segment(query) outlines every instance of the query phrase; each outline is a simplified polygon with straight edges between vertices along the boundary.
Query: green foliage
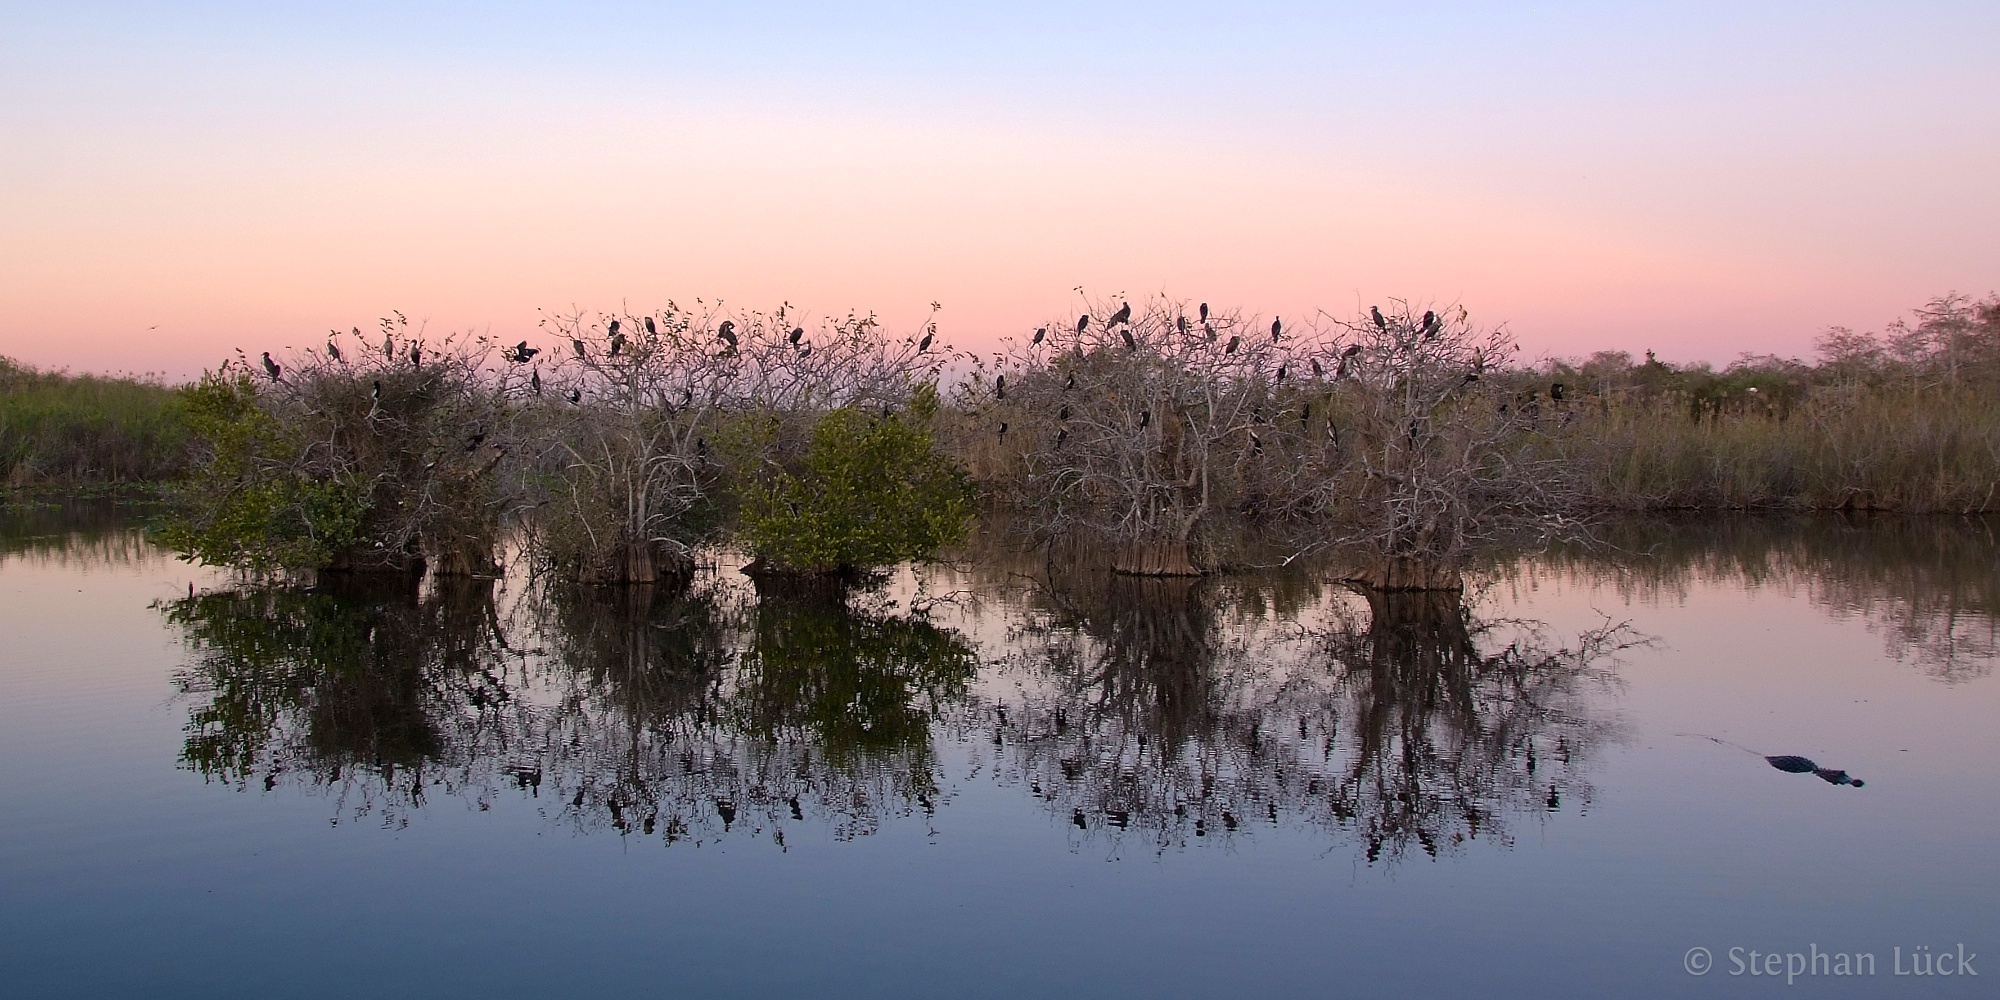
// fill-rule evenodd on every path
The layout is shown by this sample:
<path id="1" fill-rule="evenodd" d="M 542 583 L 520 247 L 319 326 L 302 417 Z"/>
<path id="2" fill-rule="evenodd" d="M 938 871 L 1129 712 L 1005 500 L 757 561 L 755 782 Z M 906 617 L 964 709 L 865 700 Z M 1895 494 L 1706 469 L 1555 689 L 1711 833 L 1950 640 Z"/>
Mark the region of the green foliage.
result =
<path id="1" fill-rule="evenodd" d="M 188 425 L 206 451 L 194 477 L 179 492 L 178 513 L 162 527 L 161 541 L 192 559 L 212 565 L 237 567 L 257 572 L 322 565 L 359 541 L 366 507 L 361 491 L 345 478 L 315 478 L 292 470 L 287 459 L 297 450 L 271 415 L 259 406 L 256 386 L 247 372 L 213 371 L 180 392 Z"/>
<path id="2" fill-rule="evenodd" d="M 926 387 L 904 413 L 878 416 L 852 408 L 835 409 L 818 419 L 797 470 L 782 470 L 765 481 L 744 486 L 743 529 L 753 552 L 779 569 L 819 573 L 879 567 L 914 558 L 926 558 L 966 537 L 974 511 L 975 492 L 961 466 L 935 448 L 930 425 L 938 407 L 936 392 Z"/>
<path id="3" fill-rule="evenodd" d="M 0 481 L 16 486 L 154 482 L 175 478 L 186 468 L 190 437 L 184 421 L 180 398 L 173 390 L 153 380 L 43 372 L 0 357 Z"/>

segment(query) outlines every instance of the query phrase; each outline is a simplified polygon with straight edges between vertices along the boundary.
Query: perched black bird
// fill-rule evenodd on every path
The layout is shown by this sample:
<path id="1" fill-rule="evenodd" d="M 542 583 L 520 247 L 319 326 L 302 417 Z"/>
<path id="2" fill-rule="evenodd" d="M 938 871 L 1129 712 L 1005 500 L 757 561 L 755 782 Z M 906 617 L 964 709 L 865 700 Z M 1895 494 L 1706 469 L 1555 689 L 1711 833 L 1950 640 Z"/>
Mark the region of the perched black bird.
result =
<path id="1" fill-rule="evenodd" d="M 536 396 L 541 394 L 542 385 L 538 369 L 531 370 L 530 386 L 532 391 Z"/>
<path id="2" fill-rule="evenodd" d="M 1217 339 L 1217 333 L 1213 325 L 1204 320 L 1203 325 L 1208 341 L 1212 343 Z"/>
<path id="3" fill-rule="evenodd" d="M 1043 342 L 1047 332 L 1047 327 L 1036 328 L 1032 341 L 1032 344 L 1038 345 Z"/>
<path id="4" fill-rule="evenodd" d="M 1190 327 L 1187 319 L 1183 314 L 1177 318 L 1177 330 L 1182 336 L 1186 336 L 1190 332 Z"/>
<path id="5" fill-rule="evenodd" d="M 1271 332 L 1273 343 L 1279 342 L 1281 336 L 1282 324 L 1280 319 L 1274 318 L 1271 327 Z"/>
<path id="6" fill-rule="evenodd" d="M 1281 364 L 1278 368 L 1275 374 L 1275 383 L 1281 383 L 1284 381 L 1287 374 L 1287 367 Z"/>
<path id="7" fill-rule="evenodd" d="M 1373 322 L 1379 329 L 1386 330 L 1387 324 L 1386 320 L 1380 310 L 1378 306 L 1371 306 L 1370 312 Z"/>
<path id="8" fill-rule="evenodd" d="M 1342 353 L 1343 359 L 1351 359 L 1362 351 L 1362 345 L 1356 344 L 1348 347 Z"/>
<path id="9" fill-rule="evenodd" d="M 568 400 L 573 404 L 580 404 L 582 396 L 580 390 L 572 389 L 567 395 Z"/>
<path id="10" fill-rule="evenodd" d="M 281 368 L 271 357 L 268 351 L 262 353 L 262 365 L 267 375 L 273 382 L 281 381 Z"/>
<path id="11" fill-rule="evenodd" d="M 413 344 L 410 348 L 409 357 L 413 367 L 421 367 L 421 346 Z"/>
<path id="12" fill-rule="evenodd" d="M 654 319 L 651 315 L 644 318 L 644 326 L 649 336 L 657 336 L 657 327 Z"/>
<path id="13" fill-rule="evenodd" d="M 1129 326 L 1120 329 L 1123 340 L 1128 349 L 1132 351 L 1136 351 L 1137 345 L 1134 337 L 1130 330 Z"/>
<path id="14" fill-rule="evenodd" d="M 923 337 L 919 342 L 917 348 L 919 353 L 926 352 L 933 342 L 934 337 L 934 333 L 927 331 Z"/>
<path id="15" fill-rule="evenodd" d="M 621 327 L 621 321 L 615 318 L 610 321 L 607 332 L 612 336 L 616 336 L 620 333 Z"/>
<path id="16" fill-rule="evenodd" d="M 1079 334 L 1085 332 L 1090 318 L 1088 314 L 1081 314 L 1076 325 L 1076 332 Z"/>
<path id="17" fill-rule="evenodd" d="M 1232 354 L 1237 350 L 1240 345 L 1240 336 L 1233 335 L 1225 346 L 1224 354 Z"/>
<path id="18" fill-rule="evenodd" d="M 718 328 L 718 338 L 728 344 L 732 349 L 738 346 L 738 340 L 735 330 L 733 321 L 724 320 Z"/>
<path id="19" fill-rule="evenodd" d="M 1421 332 L 1428 335 L 1434 332 L 1438 326 L 1437 322 L 1437 318 L 1434 311 L 1427 310 L 1422 319 Z"/>
<path id="20" fill-rule="evenodd" d="M 1210 308 L 1208 303 L 1204 302 L 1199 305 L 1199 317 L 1202 322 L 1206 323 L 1210 316 Z"/>
<path id="21" fill-rule="evenodd" d="M 1006 377 L 1004 374 L 996 375 L 995 384 L 995 396 L 996 400 L 1004 401 L 1006 390 Z"/>
<path id="22" fill-rule="evenodd" d="M 1150 412 L 1146 410 L 1142 410 L 1139 421 L 1139 427 L 1143 429 L 1149 426 L 1150 420 Z"/>
<path id="23" fill-rule="evenodd" d="M 576 338 L 572 338 L 572 344 L 576 357 L 581 358 L 586 357 L 586 348 L 583 341 Z"/>
<path id="24" fill-rule="evenodd" d="M 998 437 L 1003 440 L 1009 427 L 1009 423 L 1002 421 L 998 426 Z"/>
<path id="25" fill-rule="evenodd" d="M 1056 437 L 1056 444 L 1059 448 L 1069 435 L 1069 431 L 1065 428 L 1061 428 Z"/>
<path id="26" fill-rule="evenodd" d="M 1065 385 L 1065 390 L 1074 390 L 1076 387 L 1076 376 L 1072 373 L 1067 377 Z"/>
<path id="27" fill-rule="evenodd" d="M 1132 312 L 1129 303 L 1121 303 L 1120 309 L 1115 312 L 1106 325 L 1115 326 L 1119 324 L 1129 322 Z"/>
<path id="28" fill-rule="evenodd" d="M 1565 399 L 1566 390 L 1563 382 L 1554 382 L 1550 389 L 1550 398 L 1554 401 L 1561 401 Z"/>
<path id="29" fill-rule="evenodd" d="M 1260 438 L 1253 431 L 1249 435 L 1252 447 L 1253 454 L 1260 454 L 1262 449 L 1262 443 Z"/>
<path id="30" fill-rule="evenodd" d="M 327 344 L 327 354 L 336 362 L 343 361 L 341 352 L 335 343 L 330 339 Z"/>
<path id="31" fill-rule="evenodd" d="M 794 346 L 798 346 L 804 335 L 804 331 L 802 327 L 795 327 L 788 336 L 789 343 Z"/>
<path id="32" fill-rule="evenodd" d="M 371 403 L 379 403 L 382 390 L 381 382 L 378 380 L 374 380 L 371 392 Z"/>
<path id="33" fill-rule="evenodd" d="M 469 453 L 475 451 L 484 440 L 486 436 L 485 432 L 482 430 L 474 433 L 467 438 L 465 447 L 465 451 Z"/>
<path id="34" fill-rule="evenodd" d="M 622 332 L 617 332 L 617 324 L 615 320 L 612 326 L 613 331 L 611 335 L 608 352 L 609 356 L 615 357 L 621 354 L 626 340 Z"/>

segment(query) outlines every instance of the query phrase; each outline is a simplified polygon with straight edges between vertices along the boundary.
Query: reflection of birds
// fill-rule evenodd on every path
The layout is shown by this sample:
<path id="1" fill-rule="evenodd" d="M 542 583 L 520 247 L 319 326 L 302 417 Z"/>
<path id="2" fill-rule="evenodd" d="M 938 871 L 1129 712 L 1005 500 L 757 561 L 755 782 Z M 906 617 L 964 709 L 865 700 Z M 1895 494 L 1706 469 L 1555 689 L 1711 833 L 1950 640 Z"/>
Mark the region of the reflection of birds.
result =
<path id="1" fill-rule="evenodd" d="M 1117 310 L 1107 322 L 1107 325 L 1114 326 L 1129 322 L 1132 312 L 1129 303 L 1121 303 L 1121 307 Z"/>
<path id="2" fill-rule="evenodd" d="M 1371 306 L 1370 313 L 1373 323 L 1379 329 L 1386 330 L 1387 323 L 1378 306 Z"/>
<path id="3" fill-rule="evenodd" d="M 717 812 L 724 824 L 726 831 L 736 818 L 736 807 L 732 800 L 719 798 L 715 803 Z"/>
<path id="4" fill-rule="evenodd" d="M 267 375 L 273 382 L 281 381 L 281 368 L 271 357 L 268 351 L 262 353 L 262 365 Z"/>

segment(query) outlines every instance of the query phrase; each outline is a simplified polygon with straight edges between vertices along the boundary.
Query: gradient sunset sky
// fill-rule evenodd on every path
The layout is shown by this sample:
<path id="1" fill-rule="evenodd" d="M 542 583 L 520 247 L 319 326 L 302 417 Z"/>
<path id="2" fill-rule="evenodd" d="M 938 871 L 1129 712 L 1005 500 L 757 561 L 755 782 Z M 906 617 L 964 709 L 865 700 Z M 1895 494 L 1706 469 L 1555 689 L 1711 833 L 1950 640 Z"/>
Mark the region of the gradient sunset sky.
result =
<path id="1" fill-rule="evenodd" d="M 539 310 L 645 308 L 700 296 L 747 308 L 863 309 L 912 326 L 938 301 L 947 337 L 972 348 L 1075 309 L 1077 295 L 1168 294 L 1299 319 L 1394 298 L 1465 302 L 1476 319 L 1507 322 L 1531 357 L 1612 348 L 1724 363 L 1745 350 L 1804 355 L 1827 325 L 1877 328 L 1933 295 L 2000 285 L 2000 4 L 1748 2 L 1636 4 L 831 4 L 10 3 L 0 6 L 0 352 L 42 366 L 196 374 L 235 347 L 275 350 L 399 310 L 436 328 L 532 335 Z"/>

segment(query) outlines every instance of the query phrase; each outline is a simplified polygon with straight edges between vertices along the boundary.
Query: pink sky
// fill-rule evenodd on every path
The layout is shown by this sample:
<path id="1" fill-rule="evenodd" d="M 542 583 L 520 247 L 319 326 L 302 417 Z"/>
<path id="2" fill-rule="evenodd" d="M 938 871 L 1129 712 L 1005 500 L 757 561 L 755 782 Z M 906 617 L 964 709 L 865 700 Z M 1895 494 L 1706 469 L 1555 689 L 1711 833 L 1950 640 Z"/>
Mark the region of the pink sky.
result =
<path id="1" fill-rule="evenodd" d="M 1099 60 L 1046 12 L 1003 25 L 903 18 L 738 22 L 597 8 L 573 17 L 501 15 L 468 34 L 448 18 L 365 11 L 350 22 L 292 20 L 222 5 L 180 17 L 122 10 L 119 18 L 16 11 L 0 18 L 0 353 L 45 366 L 192 375 L 230 352 L 303 345 L 397 309 L 434 327 L 532 336 L 538 309 L 649 309 L 670 298 L 880 312 L 892 325 L 917 323 L 937 300 L 947 337 L 972 348 L 1074 309 L 1077 295 L 1166 293 L 1299 320 L 1320 308 L 1342 314 L 1391 297 L 1463 301 L 1479 319 L 1508 322 L 1530 356 L 1610 348 L 1724 362 L 1745 351 L 1803 354 L 1829 324 L 1875 329 L 1935 294 L 2000 287 L 2000 68 L 1989 58 L 1999 18 L 1977 6 L 1653 10 L 1611 16 L 1598 8 L 1503 19 L 1444 4 L 1402 17 L 1272 6 L 1221 24 L 1185 12 Z"/>

